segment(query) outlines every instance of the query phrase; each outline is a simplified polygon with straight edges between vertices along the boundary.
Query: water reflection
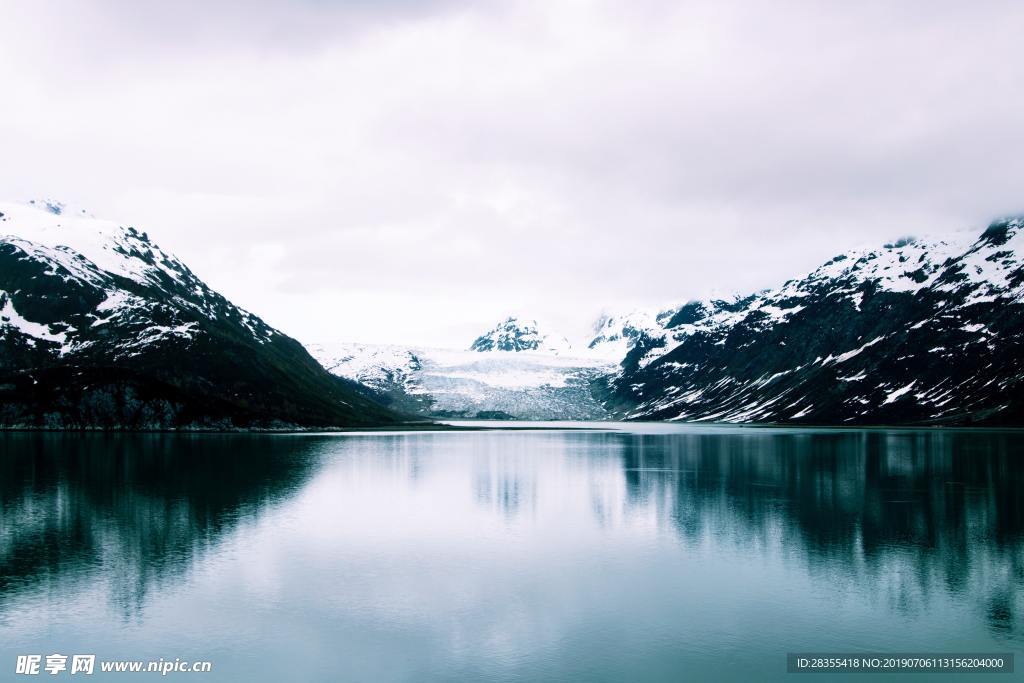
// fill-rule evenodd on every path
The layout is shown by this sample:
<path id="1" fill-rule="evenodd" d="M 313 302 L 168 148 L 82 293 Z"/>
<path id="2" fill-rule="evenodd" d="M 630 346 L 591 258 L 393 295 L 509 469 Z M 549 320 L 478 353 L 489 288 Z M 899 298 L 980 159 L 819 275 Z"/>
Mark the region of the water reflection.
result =
<path id="1" fill-rule="evenodd" d="M 339 680 L 337 661 L 352 680 L 662 680 L 666 678 L 785 680 L 786 650 L 1020 650 L 1024 629 L 1024 433 L 1001 432 L 732 429 L 636 426 L 631 432 L 421 433 L 332 436 L 0 436 L 0 658 L 29 647 L 94 648 L 129 657 L 121 648 L 213 656 L 225 680 Z M 66 605 L 88 603 L 95 598 L 106 604 L 90 613 L 68 616 Z"/>
<path id="2" fill-rule="evenodd" d="M 1021 436 L 1008 433 L 874 431 L 808 434 L 760 431 L 750 435 L 637 435 L 621 437 L 629 507 L 656 506 L 660 518 L 670 521 L 684 543 L 698 546 L 711 535 L 717 543 L 747 548 L 758 554 L 775 547 L 808 566 L 811 573 L 838 586 L 855 582 L 858 589 L 882 591 L 893 610 L 921 611 L 934 590 L 971 595 L 981 602 L 994 633 L 1020 632 L 1020 598 L 1024 584 L 1024 463 Z"/>
<path id="3" fill-rule="evenodd" d="M 127 618 L 141 609 L 152 586 L 176 577 L 241 522 L 259 515 L 262 509 L 297 489 L 311 472 L 316 452 L 308 442 L 273 440 L 268 437 L 246 437 L 133 435 L 129 436 L 0 434 L 0 593 L 0 614 L 8 598 L 41 586 L 51 593 L 73 591 L 100 574 L 112 585 L 110 594 Z"/>

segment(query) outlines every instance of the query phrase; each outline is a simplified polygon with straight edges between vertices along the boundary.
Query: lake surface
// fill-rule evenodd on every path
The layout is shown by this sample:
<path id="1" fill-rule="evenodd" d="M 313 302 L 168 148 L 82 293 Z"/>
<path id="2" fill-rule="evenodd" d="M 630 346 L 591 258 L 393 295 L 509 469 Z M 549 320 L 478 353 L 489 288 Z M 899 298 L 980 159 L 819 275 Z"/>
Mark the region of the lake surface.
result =
<path id="1" fill-rule="evenodd" d="M 620 431 L 522 431 L 324 435 L 0 435 L 0 679 L 13 678 L 16 654 L 95 653 L 98 659 L 210 660 L 213 672 L 167 677 L 207 681 L 710 680 L 786 680 L 787 651 L 1016 652 L 1019 672 L 1024 644 L 1024 433 L 990 431 L 836 430 L 619 425 Z M 112 680 L 148 679 L 123 673 L 107 675 Z"/>

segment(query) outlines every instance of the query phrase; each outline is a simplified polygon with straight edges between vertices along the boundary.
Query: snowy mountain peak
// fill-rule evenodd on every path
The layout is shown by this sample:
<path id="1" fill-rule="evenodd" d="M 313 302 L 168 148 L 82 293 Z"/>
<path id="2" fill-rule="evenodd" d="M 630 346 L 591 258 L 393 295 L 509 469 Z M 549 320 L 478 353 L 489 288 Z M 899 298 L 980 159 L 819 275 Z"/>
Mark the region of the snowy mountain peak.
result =
<path id="1" fill-rule="evenodd" d="M 588 345 L 590 350 L 601 356 L 618 359 L 622 359 L 642 336 L 661 336 L 664 325 L 674 312 L 674 308 L 659 311 L 649 310 L 636 310 L 623 314 L 603 314 L 594 325 L 594 336 Z"/>
<path id="2" fill-rule="evenodd" d="M 192 338 L 197 328 L 196 314 L 206 322 L 226 317 L 235 320 L 255 337 L 267 341 L 275 332 L 255 316 L 234 306 L 206 286 L 182 262 L 153 243 L 145 232 L 93 217 L 53 200 L 34 200 L 24 204 L 0 202 L 0 258 L 12 259 L 11 272 L 0 275 L 0 339 L 15 327 L 19 333 L 52 347 L 63 358 L 100 344 L 94 336 L 118 323 L 131 326 L 140 334 L 125 337 L 119 343 L 128 354 L 160 337 Z M 114 353 L 118 344 L 107 344 Z"/>
<path id="3" fill-rule="evenodd" d="M 166 278 L 179 282 L 191 279 L 191 274 L 177 258 L 165 252 L 150 241 L 148 235 L 131 227 L 123 227 L 114 222 L 97 219 L 81 210 L 70 210 L 63 203 L 52 200 L 33 200 L 26 204 L 0 203 L 0 236 L 9 241 L 20 241 L 46 249 L 58 265 L 77 275 L 91 265 L 107 273 L 124 277 L 143 284 L 155 284 Z"/>
<path id="4" fill-rule="evenodd" d="M 23 426 L 58 428 L 192 428 L 244 426 L 372 424 L 399 419 L 366 395 L 367 390 L 339 381 L 317 365 L 299 344 L 204 285 L 181 261 L 160 249 L 143 231 L 97 219 L 52 200 L 39 200 L 25 204 L 0 202 L 0 427 Z"/>
<path id="5" fill-rule="evenodd" d="M 874 423 L 916 421 L 1017 420 L 1022 373 L 1021 347 L 1024 298 L 1024 220 L 1014 217 L 995 221 L 981 234 L 958 233 L 939 239 L 902 238 L 879 247 L 856 249 L 834 257 L 806 275 L 738 299 L 691 302 L 676 309 L 668 318 L 639 313 L 606 322 L 591 346 L 618 343 L 628 351 L 612 384 L 615 405 L 633 406 L 627 417 L 740 421 L 800 421 Z"/>
<path id="6" fill-rule="evenodd" d="M 535 320 L 527 320 L 510 316 L 483 335 L 477 338 L 470 347 L 471 351 L 483 352 L 498 351 L 518 352 L 523 351 L 547 351 L 556 353 L 567 351 L 571 348 L 569 342 L 563 337 L 541 333 Z"/>
<path id="7" fill-rule="evenodd" d="M 588 348 L 602 356 L 624 358 L 643 340 L 637 361 L 640 368 L 666 355 L 695 335 L 718 335 L 745 320 L 750 326 L 768 329 L 800 313 L 808 303 L 824 293 L 836 299 L 845 299 L 860 313 L 863 300 L 874 292 L 915 295 L 926 290 L 951 292 L 958 291 L 963 297 L 962 306 L 989 301 L 1000 297 L 1010 300 L 1024 300 L 1024 275 L 1020 274 L 1021 262 L 1017 255 L 1024 246 L 1024 218 L 1010 217 L 994 221 L 981 236 L 965 232 L 941 237 L 921 237 L 905 236 L 880 246 L 858 248 L 836 256 L 802 277 L 788 281 L 781 286 L 745 295 L 711 296 L 675 307 L 634 311 L 624 315 L 606 315 L 599 320 Z"/>

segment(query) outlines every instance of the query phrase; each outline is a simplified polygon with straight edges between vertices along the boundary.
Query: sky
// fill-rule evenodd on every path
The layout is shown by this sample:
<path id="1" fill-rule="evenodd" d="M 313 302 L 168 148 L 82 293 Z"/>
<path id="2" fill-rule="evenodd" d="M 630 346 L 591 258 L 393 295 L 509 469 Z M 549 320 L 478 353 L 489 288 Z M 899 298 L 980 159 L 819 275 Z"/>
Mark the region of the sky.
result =
<path id="1" fill-rule="evenodd" d="M 745 292 L 779 284 L 852 247 L 884 243 L 898 237 L 981 230 L 995 217 L 1024 211 L 1024 57 L 1024 2 L 873 1 L 445 0 L 52 1 L 0 0 L 0 198 L 52 198 L 143 229 L 229 298 L 301 341 L 353 341 L 463 347 L 509 313 L 537 319 L 545 329 L 581 340 L 600 313 L 676 304 L 714 293 Z"/>

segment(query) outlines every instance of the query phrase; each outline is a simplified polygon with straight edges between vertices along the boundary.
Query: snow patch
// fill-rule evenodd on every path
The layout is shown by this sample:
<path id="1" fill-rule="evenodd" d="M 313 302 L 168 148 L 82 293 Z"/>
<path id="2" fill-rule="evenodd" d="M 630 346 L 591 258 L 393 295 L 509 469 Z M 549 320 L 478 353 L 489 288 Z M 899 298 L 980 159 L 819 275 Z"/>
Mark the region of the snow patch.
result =
<path id="1" fill-rule="evenodd" d="M 43 341 L 61 344 L 65 343 L 67 336 L 66 332 L 54 333 L 50 331 L 50 326 L 30 321 L 19 314 L 15 309 L 12 299 L 8 293 L 0 290 L 0 301 L 3 301 L 3 305 L 0 309 L 0 322 L 6 327 L 10 327 L 31 338 Z"/>
<path id="2" fill-rule="evenodd" d="M 890 404 L 894 402 L 907 393 L 908 393 L 917 382 L 917 380 L 913 380 L 908 384 L 900 388 L 890 392 L 884 400 L 883 399 L 882 405 Z"/>

